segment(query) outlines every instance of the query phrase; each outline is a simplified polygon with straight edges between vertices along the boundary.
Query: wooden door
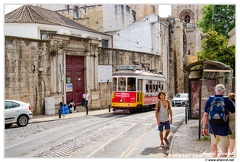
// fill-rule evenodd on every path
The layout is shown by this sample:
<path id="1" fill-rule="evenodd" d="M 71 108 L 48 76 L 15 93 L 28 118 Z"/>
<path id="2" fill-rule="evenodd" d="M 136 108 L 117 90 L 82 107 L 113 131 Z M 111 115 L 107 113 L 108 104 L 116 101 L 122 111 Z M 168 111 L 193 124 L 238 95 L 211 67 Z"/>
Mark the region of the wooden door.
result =
<path id="1" fill-rule="evenodd" d="M 74 100 L 77 106 L 81 105 L 82 95 L 84 92 L 84 57 L 82 56 L 66 56 L 66 87 L 72 87 L 70 88 L 66 88 L 66 91 L 67 103 L 72 99 Z"/>

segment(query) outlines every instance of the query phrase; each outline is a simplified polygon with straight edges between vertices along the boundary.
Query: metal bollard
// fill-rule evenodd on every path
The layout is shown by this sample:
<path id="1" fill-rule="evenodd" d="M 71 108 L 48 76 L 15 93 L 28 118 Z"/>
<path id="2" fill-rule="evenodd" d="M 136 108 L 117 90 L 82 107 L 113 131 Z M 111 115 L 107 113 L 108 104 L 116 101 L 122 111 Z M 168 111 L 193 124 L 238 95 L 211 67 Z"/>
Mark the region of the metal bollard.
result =
<path id="1" fill-rule="evenodd" d="M 86 115 L 88 115 L 88 106 L 86 106 Z"/>
<path id="2" fill-rule="evenodd" d="M 61 112 L 59 107 L 59 118 L 61 118 Z"/>
<path id="3" fill-rule="evenodd" d="M 185 124 L 187 124 L 188 116 L 188 106 L 186 104 L 185 109 Z"/>

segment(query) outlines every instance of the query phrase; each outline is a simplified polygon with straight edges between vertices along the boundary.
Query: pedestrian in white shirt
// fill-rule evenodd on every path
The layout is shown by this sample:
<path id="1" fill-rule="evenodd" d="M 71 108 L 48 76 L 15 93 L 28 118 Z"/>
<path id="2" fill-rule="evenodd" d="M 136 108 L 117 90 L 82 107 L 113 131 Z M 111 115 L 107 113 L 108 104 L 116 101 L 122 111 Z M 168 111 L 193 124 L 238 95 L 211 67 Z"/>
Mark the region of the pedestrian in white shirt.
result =
<path id="1" fill-rule="evenodd" d="M 89 107 L 88 106 L 88 101 L 90 97 L 90 93 L 89 95 L 87 90 L 86 89 L 85 93 L 84 93 L 82 98 L 84 99 L 84 103 L 85 102 L 82 106 L 84 105 L 85 108 Z"/>

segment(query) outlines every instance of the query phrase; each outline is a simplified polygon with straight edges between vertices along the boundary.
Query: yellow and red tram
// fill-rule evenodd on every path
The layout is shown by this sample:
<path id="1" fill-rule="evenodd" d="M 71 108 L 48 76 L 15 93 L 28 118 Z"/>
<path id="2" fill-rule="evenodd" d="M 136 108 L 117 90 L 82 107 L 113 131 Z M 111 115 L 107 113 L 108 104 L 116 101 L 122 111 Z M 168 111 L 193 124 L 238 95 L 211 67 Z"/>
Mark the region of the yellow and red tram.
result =
<path id="1" fill-rule="evenodd" d="M 156 103 L 158 99 L 157 94 L 158 96 L 158 92 L 162 91 L 165 80 L 164 76 L 156 71 L 142 70 L 141 66 L 137 65 L 128 65 L 124 66 L 122 65 L 116 67 L 117 71 L 112 74 L 113 80 L 112 105 L 113 111 L 119 110 L 123 110 L 130 113 L 135 111 L 139 109 L 144 110 L 149 110 L 154 108 Z"/>

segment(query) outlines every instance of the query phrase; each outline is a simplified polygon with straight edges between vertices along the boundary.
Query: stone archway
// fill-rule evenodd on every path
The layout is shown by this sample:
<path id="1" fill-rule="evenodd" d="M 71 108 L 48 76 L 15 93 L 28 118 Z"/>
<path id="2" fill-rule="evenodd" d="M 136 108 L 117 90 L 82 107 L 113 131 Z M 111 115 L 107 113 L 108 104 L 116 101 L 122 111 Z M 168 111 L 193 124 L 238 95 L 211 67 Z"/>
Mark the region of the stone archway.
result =
<path id="1" fill-rule="evenodd" d="M 186 23 L 195 23 L 194 14 L 194 12 L 188 9 L 183 10 L 180 14 L 179 17 L 179 18 Z"/>

